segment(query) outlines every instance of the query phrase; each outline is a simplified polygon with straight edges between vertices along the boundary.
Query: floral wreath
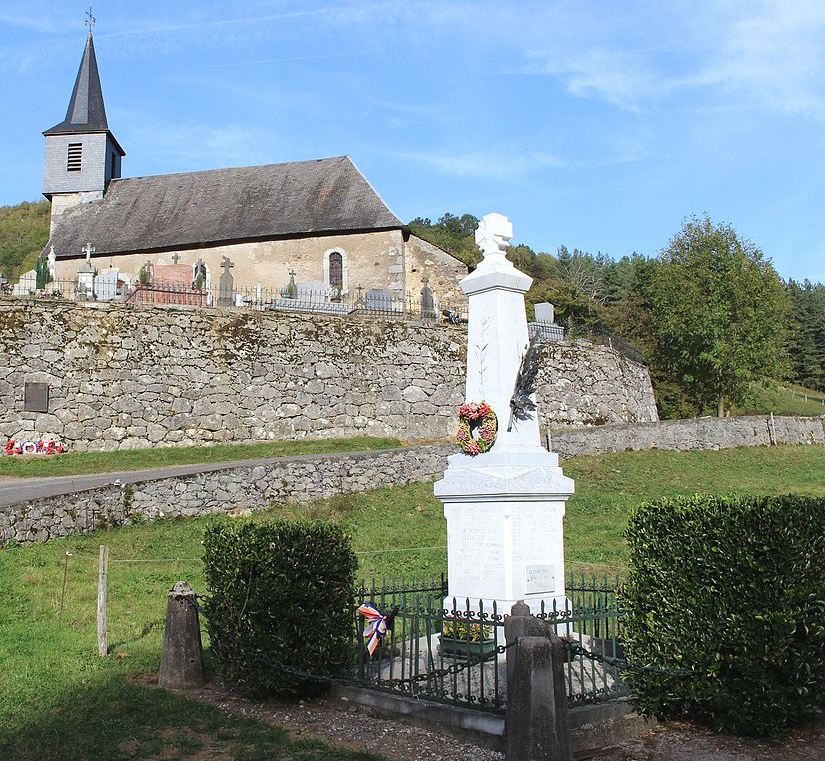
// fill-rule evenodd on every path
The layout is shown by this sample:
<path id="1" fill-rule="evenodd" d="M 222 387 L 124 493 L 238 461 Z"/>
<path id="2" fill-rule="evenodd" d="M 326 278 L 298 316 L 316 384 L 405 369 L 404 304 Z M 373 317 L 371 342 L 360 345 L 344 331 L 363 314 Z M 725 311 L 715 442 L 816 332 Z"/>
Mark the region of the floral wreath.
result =
<path id="1" fill-rule="evenodd" d="M 8 455 L 45 454 L 49 455 L 64 453 L 66 449 L 59 438 L 50 441 L 38 440 L 32 440 L 16 441 L 13 439 L 9 439 L 3 448 L 3 454 Z"/>
<path id="2" fill-rule="evenodd" d="M 477 404 L 466 402 L 459 409 L 459 425 L 456 439 L 465 453 L 473 456 L 490 450 L 495 442 L 498 428 L 497 416 L 487 402 L 483 401 Z"/>

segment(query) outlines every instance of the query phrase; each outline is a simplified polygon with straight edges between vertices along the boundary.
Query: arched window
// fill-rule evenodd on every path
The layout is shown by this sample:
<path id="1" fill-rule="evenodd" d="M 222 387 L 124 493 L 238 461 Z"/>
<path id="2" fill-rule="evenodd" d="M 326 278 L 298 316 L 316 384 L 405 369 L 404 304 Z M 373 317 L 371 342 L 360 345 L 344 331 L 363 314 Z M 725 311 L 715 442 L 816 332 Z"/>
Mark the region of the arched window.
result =
<path id="1" fill-rule="evenodd" d="M 324 281 L 332 294 L 340 296 L 346 294 L 348 290 L 347 261 L 347 256 L 346 251 L 340 248 L 328 249 L 324 254 L 323 261 Z"/>
<path id="2" fill-rule="evenodd" d="M 343 258 L 340 252 L 334 251 L 329 256 L 329 286 L 332 288 L 339 288 L 343 289 Z"/>

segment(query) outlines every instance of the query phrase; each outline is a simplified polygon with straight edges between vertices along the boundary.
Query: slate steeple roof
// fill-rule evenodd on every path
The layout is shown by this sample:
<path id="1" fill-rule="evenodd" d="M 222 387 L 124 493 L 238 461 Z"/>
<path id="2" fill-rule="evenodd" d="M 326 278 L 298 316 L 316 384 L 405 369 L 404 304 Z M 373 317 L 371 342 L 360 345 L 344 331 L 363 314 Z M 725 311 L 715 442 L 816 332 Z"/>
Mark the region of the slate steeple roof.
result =
<path id="1" fill-rule="evenodd" d="M 103 132 L 109 132 L 92 35 L 89 31 L 83 56 L 72 93 L 65 120 L 43 133 L 45 135 Z"/>

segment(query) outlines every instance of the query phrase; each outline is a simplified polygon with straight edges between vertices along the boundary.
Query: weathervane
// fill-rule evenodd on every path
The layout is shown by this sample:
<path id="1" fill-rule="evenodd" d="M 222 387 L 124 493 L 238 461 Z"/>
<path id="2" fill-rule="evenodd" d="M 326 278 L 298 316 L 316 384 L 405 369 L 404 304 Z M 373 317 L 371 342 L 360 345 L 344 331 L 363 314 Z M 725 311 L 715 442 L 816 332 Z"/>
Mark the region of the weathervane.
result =
<path id="1" fill-rule="evenodd" d="M 93 26 L 95 25 L 96 20 L 92 13 L 92 7 L 90 4 L 88 11 L 84 12 L 87 18 L 84 24 L 88 29 L 91 36 Z"/>

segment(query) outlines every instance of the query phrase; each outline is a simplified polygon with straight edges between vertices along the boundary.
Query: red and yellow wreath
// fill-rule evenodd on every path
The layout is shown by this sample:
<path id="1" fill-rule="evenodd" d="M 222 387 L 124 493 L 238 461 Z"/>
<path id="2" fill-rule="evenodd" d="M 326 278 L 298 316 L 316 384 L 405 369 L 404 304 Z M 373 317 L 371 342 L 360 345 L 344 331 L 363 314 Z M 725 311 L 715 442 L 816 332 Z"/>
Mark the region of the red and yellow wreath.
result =
<path id="1" fill-rule="evenodd" d="M 465 453 L 473 456 L 490 450 L 495 442 L 498 428 L 497 416 L 487 402 L 483 401 L 477 404 L 468 402 L 463 404 L 459 409 L 459 425 L 456 438 Z"/>

